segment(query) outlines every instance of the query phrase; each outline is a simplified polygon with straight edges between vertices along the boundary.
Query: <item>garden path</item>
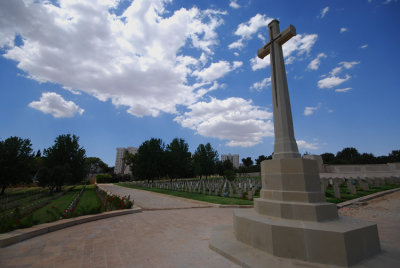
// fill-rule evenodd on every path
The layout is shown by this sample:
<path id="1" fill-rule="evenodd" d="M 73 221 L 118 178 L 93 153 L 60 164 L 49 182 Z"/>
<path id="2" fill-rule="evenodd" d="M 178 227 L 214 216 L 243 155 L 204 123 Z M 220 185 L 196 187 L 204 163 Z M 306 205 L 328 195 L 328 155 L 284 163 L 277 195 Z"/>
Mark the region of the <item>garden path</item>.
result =
<path id="1" fill-rule="evenodd" d="M 100 188 L 107 191 L 120 196 L 130 196 L 134 201 L 134 205 L 140 207 L 145 210 L 173 209 L 190 208 L 210 207 L 215 205 L 209 203 L 166 195 L 147 191 L 118 186 L 113 184 L 99 184 Z"/>

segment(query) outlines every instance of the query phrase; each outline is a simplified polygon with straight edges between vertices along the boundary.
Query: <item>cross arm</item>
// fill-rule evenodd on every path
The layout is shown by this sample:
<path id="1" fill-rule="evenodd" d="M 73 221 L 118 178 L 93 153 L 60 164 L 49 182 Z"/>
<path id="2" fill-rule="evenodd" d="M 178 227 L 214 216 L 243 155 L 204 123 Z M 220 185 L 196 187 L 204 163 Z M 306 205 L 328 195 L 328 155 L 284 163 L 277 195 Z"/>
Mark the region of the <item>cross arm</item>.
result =
<path id="1" fill-rule="evenodd" d="M 290 26 L 283 31 L 276 37 L 272 40 L 271 40 L 265 45 L 257 51 L 257 53 L 258 57 L 262 59 L 268 55 L 270 54 L 271 43 L 277 40 L 280 45 L 282 45 L 290 39 L 296 35 L 296 28 L 292 25 L 288 25 Z"/>
<path id="2" fill-rule="evenodd" d="M 290 39 L 295 36 L 296 36 L 296 29 L 293 25 L 289 25 L 285 30 L 280 33 L 280 35 L 275 39 L 278 39 L 279 44 L 282 45 Z"/>
<path id="3" fill-rule="evenodd" d="M 262 59 L 268 55 L 270 54 L 271 41 L 269 42 L 264 46 L 257 51 L 257 53 L 258 57 Z"/>

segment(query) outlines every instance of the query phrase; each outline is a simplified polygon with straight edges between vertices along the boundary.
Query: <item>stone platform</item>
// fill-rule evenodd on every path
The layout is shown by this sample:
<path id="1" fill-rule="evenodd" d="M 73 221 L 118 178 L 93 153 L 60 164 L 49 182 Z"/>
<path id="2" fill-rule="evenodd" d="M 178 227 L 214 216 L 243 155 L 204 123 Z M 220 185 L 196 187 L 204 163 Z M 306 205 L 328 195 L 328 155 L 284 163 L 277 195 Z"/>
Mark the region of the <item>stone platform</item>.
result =
<path id="1" fill-rule="evenodd" d="M 339 217 L 335 220 L 323 222 L 290 220 L 281 218 L 264 216 L 259 214 L 253 210 L 234 210 L 234 223 L 235 237 L 240 241 L 278 257 L 292 258 L 312 262 L 345 266 L 353 265 L 360 261 L 380 252 L 380 244 L 376 224 L 348 217 Z"/>
<path id="2" fill-rule="evenodd" d="M 337 209 L 335 204 L 327 203 L 321 190 L 318 167 L 316 160 L 295 158 L 266 160 L 261 163 L 262 184 L 263 188 L 260 192 L 260 198 L 254 200 L 254 209 L 245 211 L 241 210 L 234 210 L 232 232 L 236 240 L 272 256 L 305 261 L 309 263 L 319 263 L 329 265 L 348 266 L 353 265 L 369 257 L 377 254 L 381 251 L 379 238 L 376 224 L 347 217 L 339 217 Z M 236 252 L 228 250 L 224 250 L 217 248 L 226 244 L 213 238 L 214 243 L 209 246 L 227 255 L 235 256 Z M 219 237 L 224 240 L 224 235 Z"/>
<path id="3" fill-rule="evenodd" d="M 338 268 L 343 266 L 331 264 L 324 264 L 308 262 L 296 259 L 278 257 L 241 242 L 236 239 L 232 225 L 221 225 L 216 227 L 212 230 L 209 247 L 213 250 L 242 267 L 250 268 L 263 268 L 267 267 L 280 268 L 297 268 L 301 267 L 314 268 Z M 354 268 L 387 268 L 400 267 L 400 249 L 389 245 L 383 244 L 381 253 L 366 259 L 351 267 Z M 330 252 L 331 255 L 337 254 L 333 248 Z"/>

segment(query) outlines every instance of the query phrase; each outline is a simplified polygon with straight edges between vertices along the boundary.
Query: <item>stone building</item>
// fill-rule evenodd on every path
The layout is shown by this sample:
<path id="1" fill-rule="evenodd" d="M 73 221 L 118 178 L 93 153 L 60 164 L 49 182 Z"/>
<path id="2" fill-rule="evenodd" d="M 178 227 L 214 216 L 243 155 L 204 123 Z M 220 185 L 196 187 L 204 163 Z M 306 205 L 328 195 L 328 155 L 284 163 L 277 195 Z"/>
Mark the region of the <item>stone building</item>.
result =
<path id="1" fill-rule="evenodd" d="M 221 161 L 224 162 L 226 160 L 228 160 L 232 162 L 234 168 L 239 168 L 239 155 L 237 154 L 222 154 L 221 157 Z"/>
<path id="2" fill-rule="evenodd" d="M 130 168 L 129 166 L 125 164 L 124 159 L 124 155 L 125 157 L 126 153 L 136 154 L 138 150 L 138 148 L 134 147 L 128 147 L 126 148 L 117 148 L 116 160 L 115 164 L 114 173 L 117 174 L 130 174 L 131 172 Z"/>

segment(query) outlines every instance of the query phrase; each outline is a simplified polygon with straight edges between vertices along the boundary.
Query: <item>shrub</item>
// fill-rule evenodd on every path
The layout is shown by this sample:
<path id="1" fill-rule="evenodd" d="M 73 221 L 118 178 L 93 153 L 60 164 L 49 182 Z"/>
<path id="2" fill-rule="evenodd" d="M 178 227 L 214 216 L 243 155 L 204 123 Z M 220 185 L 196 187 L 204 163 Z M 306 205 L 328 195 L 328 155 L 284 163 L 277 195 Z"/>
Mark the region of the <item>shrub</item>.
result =
<path id="1" fill-rule="evenodd" d="M 97 176 L 96 174 L 96 179 L 97 183 L 112 183 L 114 182 L 113 177 L 109 174 L 98 174 Z"/>

